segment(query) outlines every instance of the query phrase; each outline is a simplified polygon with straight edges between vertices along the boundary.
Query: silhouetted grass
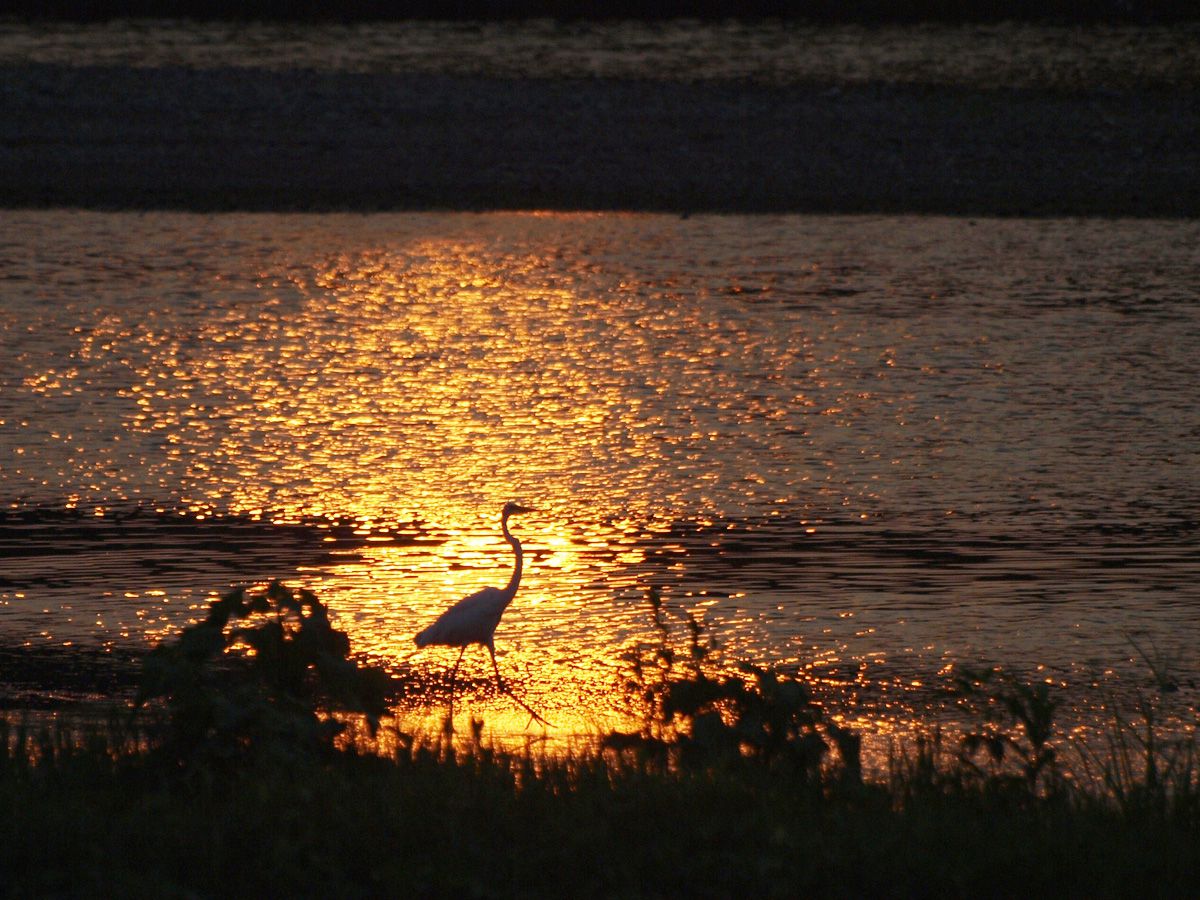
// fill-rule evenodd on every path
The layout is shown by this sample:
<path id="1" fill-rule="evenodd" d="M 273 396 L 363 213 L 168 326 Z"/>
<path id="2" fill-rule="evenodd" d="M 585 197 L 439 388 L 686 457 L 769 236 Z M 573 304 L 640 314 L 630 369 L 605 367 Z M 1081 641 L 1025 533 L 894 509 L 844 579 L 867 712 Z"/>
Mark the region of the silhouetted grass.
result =
<path id="1" fill-rule="evenodd" d="M 952 762 L 916 755 L 898 756 L 890 776 L 878 783 L 814 782 L 800 771 L 749 764 L 709 768 L 651 769 L 618 755 L 593 753 L 558 760 L 496 751 L 475 743 L 404 742 L 387 758 L 348 753 L 327 760 L 253 761 L 235 769 L 191 768 L 185 775 L 129 750 L 137 744 L 116 728 L 92 731 L 83 744 L 61 733 L 0 728 L 0 873 L 8 896 L 430 896 L 860 896 L 1121 896 L 1194 896 L 1200 880 L 1200 818 L 1195 796 L 1148 790 L 1153 802 L 1129 804 L 1097 791 L 1071 786 L 1040 797 L 1018 786 L 974 781 Z"/>
<path id="2" fill-rule="evenodd" d="M 1163 741 L 1156 726 L 1162 706 L 1146 699 L 1136 730 L 1114 721 L 1107 747 L 1083 756 L 1081 778 L 1061 770 L 1050 690 L 995 672 L 962 674 L 956 689 L 978 724 L 952 745 L 938 733 L 893 751 L 886 773 L 864 778 L 855 734 L 834 724 L 798 679 L 750 666 L 733 675 L 707 664 L 713 646 L 691 617 L 681 647 L 659 595 L 649 592 L 656 639 L 629 651 L 629 691 L 644 706 L 644 727 L 564 757 L 498 750 L 481 740 L 482 722 L 460 739 L 403 734 L 388 725 L 337 751 L 328 715 L 313 717 L 318 701 L 373 716 L 375 676 L 348 663 L 348 646 L 314 596 L 273 583 L 261 591 L 235 591 L 211 605 L 209 616 L 148 660 L 140 699 L 158 711 L 155 716 L 116 711 L 106 724 L 41 727 L 0 722 L 0 894 L 7 896 L 322 896 L 787 897 L 808 896 L 1196 896 L 1200 886 L 1200 779 L 1194 734 Z M 207 663 L 240 644 L 256 652 L 229 670 Z"/>

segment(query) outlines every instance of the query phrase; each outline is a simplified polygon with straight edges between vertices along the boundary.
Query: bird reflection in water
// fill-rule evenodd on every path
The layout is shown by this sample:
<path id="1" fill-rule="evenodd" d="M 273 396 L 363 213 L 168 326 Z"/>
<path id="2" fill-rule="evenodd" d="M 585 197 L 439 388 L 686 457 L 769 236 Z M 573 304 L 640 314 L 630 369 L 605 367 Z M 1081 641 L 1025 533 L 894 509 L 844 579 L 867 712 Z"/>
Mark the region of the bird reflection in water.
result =
<path id="1" fill-rule="evenodd" d="M 503 508 L 501 518 L 502 534 L 514 549 L 516 565 L 506 588 L 486 587 L 460 600 L 440 615 L 435 622 L 416 635 L 415 644 L 421 648 L 431 645 L 460 647 L 460 652 L 451 672 L 450 703 L 445 730 L 452 730 L 454 692 L 458 668 L 469 644 L 481 644 L 489 650 L 498 689 L 509 696 L 531 715 L 533 720 L 546 727 L 550 724 L 519 697 L 505 683 L 499 671 L 495 655 L 494 634 L 504 612 L 512 601 L 518 589 L 522 573 L 523 553 L 519 540 L 508 530 L 509 516 L 535 511 L 510 501 Z"/>

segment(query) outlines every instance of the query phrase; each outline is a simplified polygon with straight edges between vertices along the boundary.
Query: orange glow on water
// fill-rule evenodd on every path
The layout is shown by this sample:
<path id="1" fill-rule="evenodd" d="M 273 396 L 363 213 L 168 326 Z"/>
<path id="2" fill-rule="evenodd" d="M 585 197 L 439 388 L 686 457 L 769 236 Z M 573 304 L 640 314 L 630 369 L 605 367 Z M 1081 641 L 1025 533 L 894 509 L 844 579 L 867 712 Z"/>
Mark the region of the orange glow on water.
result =
<path id="1" fill-rule="evenodd" d="M 223 501 L 231 511 L 286 521 L 351 516 L 368 543 L 351 551 L 334 550 L 329 564 L 302 574 L 331 605 L 359 651 L 392 663 L 443 672 L 458 654 L 453 648 L 415 650 L 412 635 L 458 598 L 489 584 L 505 584 L 513 561 L 497 524 L 499 505 L 510 497 L 527 500 L 541 510 L 513 527 L 523 537 L 528 558 L 520 593 L 496 635 L 501 665 L 556 722 L 575 730 L 596 730 L 601 714 L 576 712 L 604 706 L 578 699 L 611 690 L 616 678 L 612 656 L 612 616 L 600 635 L 588 618 L 597 579 L 632 584 L 628 571 L 644 554 L 627 548 L 613 555 L 611 571 L 599 571 L 590 550 L 621 537 L 619 522 L 592 521 L 571 488 L 598 448 L 611 444 L 612 428 L 631 425 L 621 417 L 640 405 L 611 359 L 601 357 L 606 313 L 567 286 L 522 287 L 547 262 L 539 256 L 492 258 L 467 242 L 418 240 L 399 255 L 373 250 L 333 257 L 297 281 L 301 297 L 271 299 L 266 308 L 213 318 L 202 330 L 205 358 L 192 369 L 191 394 L 240 398 L 211 408 L 227 433 L 214 459 L 202 457 L 185 430 L 177 449 L 194 457 L 193 472 L 226 471 Z M 487 696 L 491 667 L 482 648 L 473 648 L 462 663 L 465 715 L 473 695 Z M 623 442 L 634 477 L 650 482 L 653 472 L 636 472 L 657 458 L 648 430 L 629 426 Z M 501 697 L 486 704 L 490 727 L 515 731 L 522 712 Z M 194 404 L 165 415 L 207 437 L 205 418 Z M 619 512 L 623 519 L 647 520 L 651 504 L 627 495 Z M 403 539 L 406 530 L 427 536 L 414 544 Z"/>
<path id="2" fill-rule="evenodd" d="M 226 582 L 281 577 L 316 590 L 362 653 L 439 685 L 457 651 L 413 646 L 413 635 L 462 595 L 507 581 L 513 558 L 499 531 L 499 507 L 514 498 L 539 510 L 513 523 L 527 554 L 521 589 L 495 635 L 500 668 L 560 733 L 586 733 L 624 719 L 622 651 L 653 634 L 642 598 L 654 584 L 674 608 L 688 607 L 719 637 L 724 662 L 775 663 L 860 693 L 846 720 L 903 730 L 904 709 L 932 695 L 935 673 L 973 656 L 1048 665 L 1074 683 L 1101 682 L 1127 661 L 1126 623 L 1136 621 L 1172 652 L 1194 626 L 1195 555 L 1179 522 L 1194 494 L 1196 408 L 1178 382 L 1197 354 L 1180 285 L 1194 278 L 1194 226 L 1186 223 L 963 223 L 929 218 L 694 217 L 536 214 L 373 216 L 136 216 L 11 213 L 14 250 L 0 333 L 10 364 L 0 382 L 0 480 L 8 507 L 78 511 L 105 539 L 90 543 L 69 520 L 70 574 L 29 550 L 33 525 L 7 547 L 0 605 L 28 641 L 154 641 L 179 629 Z M 498 731 L 522 736 L 529 718 L 515 703 L 493 695 L 488 654 L 474 647 L 463 661 L 459 719 L 480 714 Z M 1131 379 L 1146 391 L 1090 425 L 1096 405 L 1064 406 L 1063 396 L 1121 397 Z M 1142 352 L 1114 367 L 1110 318 Z M 436 723 L 444 710 L 422 698 L 401 712 Z M 1164 273 L 1157 288 L 1138 275 L 1151 257 Z M 972 264 L 1000 246 L 1006 265 Z M 37 268 L 58 252 L 62 270 Z"/>

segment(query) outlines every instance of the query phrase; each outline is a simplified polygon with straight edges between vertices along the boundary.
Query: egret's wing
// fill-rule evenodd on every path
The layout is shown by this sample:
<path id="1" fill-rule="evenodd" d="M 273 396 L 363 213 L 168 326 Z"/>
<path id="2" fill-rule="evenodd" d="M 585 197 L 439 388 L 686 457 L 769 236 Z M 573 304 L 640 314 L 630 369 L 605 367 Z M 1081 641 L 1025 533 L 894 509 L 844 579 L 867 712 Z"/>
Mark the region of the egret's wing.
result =
<path id="1" fill-rule="evenodd" d="M 505 592 L 494 587 L 488 587 L 460 600 L 447 610 L 431 625 L 416 636 L 416 645 L 423 647 L 429 644 L 439 644 L 453 646 L 463 646 L 470 643 L 485 643 L 490 640 L 508 602 Z"/>

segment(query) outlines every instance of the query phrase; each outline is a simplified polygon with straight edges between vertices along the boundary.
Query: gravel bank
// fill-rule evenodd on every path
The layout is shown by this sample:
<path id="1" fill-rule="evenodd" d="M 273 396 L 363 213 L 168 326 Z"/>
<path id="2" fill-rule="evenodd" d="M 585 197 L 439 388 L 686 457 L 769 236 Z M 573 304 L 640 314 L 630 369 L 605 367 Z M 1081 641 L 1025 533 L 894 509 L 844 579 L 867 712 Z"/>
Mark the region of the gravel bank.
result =
<path id="1" fill-rule="evenodd" d="M 774 87 L 726 82 L 689 84 L 607 79 L 549 80 L 374 74 L 14 65 L 0 67 L 0 206 L 290 210 L 464 209 L 501 208 L 845 212 L 1196 217 L 1200 212 L 1200 107 L 1182 91 L 1058 93 L 1028 89 L 989 90 L 886 85 Z"/>

